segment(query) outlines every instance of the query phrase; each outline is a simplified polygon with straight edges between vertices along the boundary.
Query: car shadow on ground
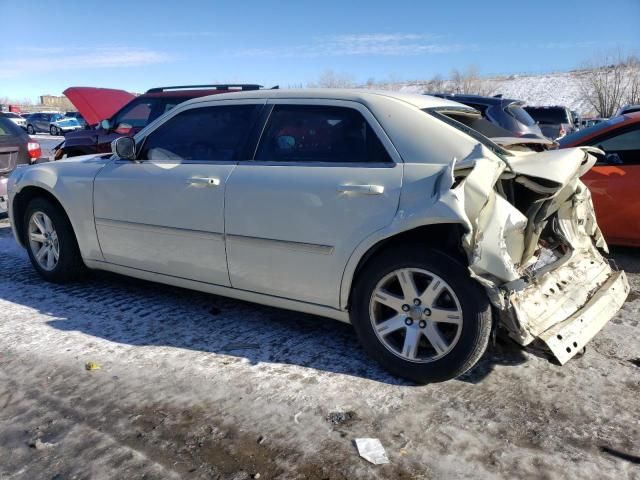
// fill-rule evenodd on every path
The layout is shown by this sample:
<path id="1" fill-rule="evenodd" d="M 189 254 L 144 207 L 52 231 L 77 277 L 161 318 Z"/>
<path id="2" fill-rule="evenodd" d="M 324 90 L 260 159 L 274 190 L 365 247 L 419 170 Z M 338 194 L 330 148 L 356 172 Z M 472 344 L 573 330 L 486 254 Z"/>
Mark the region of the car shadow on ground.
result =
<path id="1" fill-rule="evenodd" d="M 266 363 L 299 365 L 303 367 L 365 378 L 373 381 L 396 385 L 414 385 L 409 382 L 389 374 L 363 352 L 352 326 L 333 320 L 131 278 L 104 272 L 94 272 L 80 282 L 64 285 L 50 284 L 41 279 L 32 268 L 26 255 L 6 255 L 0 255 L 0 299 L 26 306 L 51 317 L 47 325 L 62 331 L 75 331 L 117 343 L 136 346 L 164 346 L 245 358 L 252 364 Z M 527 354 L 514 343 L 499 337 L 475 367 L 458 379 L 474 385 L 486 379 L 497 365 L 519 365 L 527 360 Z M 9 240 L 10 229 L 0 227 L 0 241 Z"/>

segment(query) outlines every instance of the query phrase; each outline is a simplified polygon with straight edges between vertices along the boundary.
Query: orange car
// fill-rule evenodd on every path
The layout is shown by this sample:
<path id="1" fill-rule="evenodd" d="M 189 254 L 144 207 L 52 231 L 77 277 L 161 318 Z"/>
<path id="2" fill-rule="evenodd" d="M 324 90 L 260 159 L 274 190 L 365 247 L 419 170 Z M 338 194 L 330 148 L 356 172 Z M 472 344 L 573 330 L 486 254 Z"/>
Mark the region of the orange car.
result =
<path id="1" fill-rule="evenodd" d="M 583 146 L 592 146 L 602 149 L 607 155 L 581 178 L 591 191 L 599 225 L 606 239 L 609 244 L 640 247 L 640 112 L 615 117 L 594 126 L 569 135 L 559 140 L 560 148 Z"/>

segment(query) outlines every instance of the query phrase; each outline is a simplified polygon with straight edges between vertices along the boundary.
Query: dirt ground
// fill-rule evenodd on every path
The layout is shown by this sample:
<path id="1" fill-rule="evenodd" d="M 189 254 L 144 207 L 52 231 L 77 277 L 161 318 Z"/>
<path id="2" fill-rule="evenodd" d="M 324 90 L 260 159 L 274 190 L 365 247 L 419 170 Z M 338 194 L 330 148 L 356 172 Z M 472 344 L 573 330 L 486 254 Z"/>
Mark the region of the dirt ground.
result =
<path id="1" fill-rule="evenodd" d="M 476 368 L 458 380 L 418 387 L 388 375 L 363 354 L 350 326 L 320 318 L 106 274 L 94 274 L 81 283 L 63 286 L 44 283 L 33 271 L 23 250 L 14 243 L 6 219 L 0 219 L 0 479 L 251 479 L 456 479 L 461 478 L 640 479 L 640 251 L 616 250 L 611 257 L 628 272 L 633 289 L 623 309 L 588 346 L 585 354 L 561 367 L 549 361 L 542 352 L 521 349 L 504 338 L 492 346 Z M 354 438 L 379 437 L 389 457 L 389 465 L 374 466 L 357 456 Z M 100 368 L 87 372 L 85 363 L 96 362 Z"/>

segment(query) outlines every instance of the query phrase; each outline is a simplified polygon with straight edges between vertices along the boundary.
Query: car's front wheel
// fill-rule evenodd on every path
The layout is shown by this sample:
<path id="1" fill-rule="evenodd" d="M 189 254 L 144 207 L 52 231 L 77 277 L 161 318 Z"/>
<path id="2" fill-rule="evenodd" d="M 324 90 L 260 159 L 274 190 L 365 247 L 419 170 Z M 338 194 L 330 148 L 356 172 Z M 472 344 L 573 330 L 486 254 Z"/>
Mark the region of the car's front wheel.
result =
<path id="1" fill-rule="evenodd" d="M 60 132 L 59 133 L 59 129 L 56 126 L 52 125 L 51 127 L 50 125 L 50 135 L 54 136 L 58 136 Z"/>
<path id="2" fill-rule="evenodd" d="M 31 135 L 35 134 L 36 133 L 34 127 L 30 124 L 28 125 L 27 126 L 27 132 Z"/>
<path id="3" fill-rule="evenodd" d="M 487 346 L 491 328 L 491 310 L 485 292 L 469 275 L 465 267 L 446 254 L 419 246 L 412 246 L 401 249 L 385 251 L 368 262 L 359 276 L 352 298 L 351 320 L 365 350 L 393 374 L 421 383 L 449 380 L 463 374 L 479 360 Z"/>
<path id="4" fill-rule="evenodd" d="M 23 221 L 24 237 L 30 259 L 37 272 L 48 281 L 59 283 L 74 280 L 83 273 L 85 269 L 71 224 L 63 211 L 51 201 L 41 197 L 31 200 L 27 207 Z"/>

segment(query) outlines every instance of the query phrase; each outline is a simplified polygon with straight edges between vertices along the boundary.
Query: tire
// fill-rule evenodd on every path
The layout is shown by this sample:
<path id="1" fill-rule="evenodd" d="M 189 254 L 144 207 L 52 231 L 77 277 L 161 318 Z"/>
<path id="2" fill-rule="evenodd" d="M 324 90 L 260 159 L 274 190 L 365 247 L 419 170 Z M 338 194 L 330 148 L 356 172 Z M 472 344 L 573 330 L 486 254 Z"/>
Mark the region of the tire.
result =
<path id="1" fill-rule="evenodd" d="M 351 321 L 365 351 L 391 373 L 421 384 L 449 380 L 464 373 L 476 364 L 486 350 L 490 335 L 492 322 L 490 304 L 482 287 L 470 277 L 465 267 L 451 257 L 437 250 L 427 250 L 422 246 L 408 246 L 403 248 L 384 251 L 370 260 L 363 269 L 354 288 L 352 298 Z M 418 292 L 415 300 L 404 294 L 406 290 Z"/>
<path id="2" fill-rule="evenodd" d="M 30 135 L 34 135 L 36 133 L 34 127 L 30 124 L 28 125 L 27 126 L 27 131 Z"/>
<path id="3" fill-rule="evenodd" d="M 57 136 L 59 135 L 58 128 L 56 126 L 52 125 L 51 127 L 50 125 L 50 132 L 49 132 L 51 136 Z"/>
<path id="4" fill-rule="evenodd" d="M 23 232 L 27 251 L 32 264 L 40 276 L 46 280 L 55 283 L 64 283 L 75 280 L 85 273 L 86 268 L 82 260 L 73 229 L 66 215 L 59 206 L 47 199 L 38 197 L 31 200 L 27 206 L 23 220 Z M 31 220 L 35 217 L 39 218 L 40 226 L 45 226 L 44 230 L 48 230 L 47 218 L 51 225 L 51 230 L 55 233 L 46 235 L 45 231 L 38 226 L 38 222 Z M 45 252 L 39 260 L 38 256 L 48 244 L 50 252 Z M 53 259 L 49 265 L 48 261 L 51 255 Z M 55 254 L 57 250 L 57 259 Z"/>

